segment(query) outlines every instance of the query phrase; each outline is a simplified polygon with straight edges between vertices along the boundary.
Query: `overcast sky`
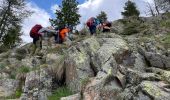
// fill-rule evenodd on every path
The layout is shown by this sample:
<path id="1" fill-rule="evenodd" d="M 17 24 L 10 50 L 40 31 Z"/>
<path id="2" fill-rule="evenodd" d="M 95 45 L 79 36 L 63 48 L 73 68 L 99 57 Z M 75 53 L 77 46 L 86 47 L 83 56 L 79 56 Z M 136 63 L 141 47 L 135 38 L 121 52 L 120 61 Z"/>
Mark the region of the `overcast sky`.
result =
<path id="1" fill-rule="evenodd" d="M 61 1 L 63 0 L 27 0 L 27 9 L 31 9 L 29 10 L 36 12 L 27 18 L 23 21 L 23 26 L 22 30 L 24 33 L 24 35 L 22 37 L 23 41 L 26 42 L 31 42 L 32 40 L 29 36 L 29 32 L 32 26 L 33 26 L 36 24 L 40 24 L 45 27 L 50 26 L 49 19 L 50 18 L 54 18 L 55 16 L 54 11 L 55 13 L 55 9 L 58 9 L 58 5 L 61 5 Z M 105 11 L 106 12 L 108 16 L 108 20 L 112 21 L 121 18 L 121 11 L 123 11 L 123 9 L 124 5 L 127 0 L 79 0 L 77 1 L 81 4 L 78 5 L 79 8 L 79 12 L 82 17 L 80 19 L 81 24 L 86 22 L 86 20 L 90 17 L 98 15 L 101 11 Z M 136 2 L 138 8 L 143 16 L 145 15 L 144 11 L 146 7 L 145 3 L 143 2 L 149 1 L 147 2 L 152 2 L 152 0 L 134 0 L 132 1 Z M 1 1 L 3 0 L 0 0 Z"/>

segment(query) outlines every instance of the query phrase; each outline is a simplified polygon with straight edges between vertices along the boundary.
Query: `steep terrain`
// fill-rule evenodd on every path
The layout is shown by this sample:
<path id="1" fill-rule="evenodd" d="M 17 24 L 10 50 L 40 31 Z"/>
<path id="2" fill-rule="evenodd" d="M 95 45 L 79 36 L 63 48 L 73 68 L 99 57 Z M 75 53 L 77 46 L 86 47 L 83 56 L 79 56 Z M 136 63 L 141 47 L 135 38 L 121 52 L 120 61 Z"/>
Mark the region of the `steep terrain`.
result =
<path id="1" fill-rule="evenodd" d="M 20 48 L 3 53 L 0 54 L 0 98 L 4 99 L 11 98 L 19 98 L 22 100 L 48 100 L 53 93 L 61 87 L 66 87 L 71 91 L 73 95 L 61 98 L 61 100 L 170 100 L 170 29 L 169 25 L 170 23 L 169 16 L 165 15 L 160 17 L 152 18 L 142 18 L 143 23 L 140 23 L 140 27 L 136 27 L 138 34 L 122 35 L 125 30 L 122 20 L 120 20 L 113 22 L 112 32 L 108 33 L 101 33 L 96 36 L 85 36 L 75 40 L 70 47 L 62 45 L 59 47 L 44 45 L 41 56 L 29 56 L 30 48 L 30 43 Z"/>

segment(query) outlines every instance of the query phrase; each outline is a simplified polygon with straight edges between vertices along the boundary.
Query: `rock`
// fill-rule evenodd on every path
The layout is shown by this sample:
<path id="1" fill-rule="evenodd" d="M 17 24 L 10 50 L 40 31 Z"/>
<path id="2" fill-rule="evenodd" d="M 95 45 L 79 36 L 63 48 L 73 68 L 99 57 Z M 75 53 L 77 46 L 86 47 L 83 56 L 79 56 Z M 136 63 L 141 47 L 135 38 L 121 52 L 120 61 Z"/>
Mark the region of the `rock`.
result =
<path id="1" fill-rule="evenodd" d="M 65 62 L 66 68 L 66 83 L 71 89 L 72 90 L 75 92 L 79 92 L 80 91 L 82 86 L 81 87 L 81 82 L 86 79 L 90 77 L 93 77 L 95 74 L 94 70 L 91 68 L 91 64 L 90 60 L 92 55 L 94 55 L 94 53 L 98 50 L 100 46 L 96 39 L 93 37 L 86 39 L 81 42 L 75 47 L 70 48 L 68 52 L 68 57 Z"/>
<path id="2" fill-rule="evenodd" d="M 23 58 L 21 64 L 28 67 L 33 68 L 34 68 L 41 65 L 42 64 L 43 64 L 41 59 L 39 59 L 35 57 L 26 57 L 24 60 Z"/>
<path id="3" fill-rule="evenodd" d="M 19 85 L 19 81 L 18 80 L 8 79 L 0 79 L 0 97 L 4 96 L 7 97 L 5 96 L 10 96 L 14 94 L 15 94 L 15 92 Z"/>
<path id="4" fill-rule="evenodd" d="M 1 73 L 0 74 L 0 79 L 5 79 L 9 78 L 9 74 L 3 72 Z"/>
<path id="5" fill-rule="evenodd" d="M 81 89 L 81 80 L 83 80 L 89 77 L 93 77 L 94 75 L 94 73 L 90 66 L 90 57 L 84 53 L 83 52 L 79 52 L 75 49 L 73 49 L 71 53 L 70 51 L 67 61 L 66 59 L 66 83 L 71 89 L 72 90 L 75 92 L 79 92 Z"/>
<path id="6" fill-rule="evenodd" d="M 86 100 L 112 100 L 113 96 L 115 96 L 113 97 L 117 96 L 120 91 L 122 91 L 121 83 L 120 85 L 118 80 L 117 82 L 117 79 L 114 77 L 113 76 L 111 72 L 109 70 L 109 73 L 106 73 L 102 71 L 99 71 L 96 77 L 89 82 L 88 83 L 83 91 L 84 91 L 83 94 L 83 99 Z"/>
<path id="7" fill-rule="evenodd" d="M 120 58 L 121 57 L 125 55 L 129 48 L 128 47 L 126 43 L 123 39 L 119 38 L 103 38 L 101 42 L 103 43 L 99 50 L 97 51 L 95 56 L 93 57 L 92 58 L 92 63 L 95 68 L 96 66 L 96 69 L 100 70 L 105 63 L 113 56 L 116 58 L 118 58 L 118 54 Z M 117 59 L 116 60 L 117 62 Z"/>
<path id="8" fill-rule="evenodd" d="M 26 98 L 33 98 L 33 97 L 38 99 L 42 98 L 46 98 L 45 96 L 51 94 L 52 84 L 52 77 L 51 77 L 49 72 L 48 74 L 48 69 L 46 68 L 42 69 L 36 71 L 33 71 L 27 74 L 25 82 L 24 90 L 25 96 L 29 96 Z M 45 91 L 43 92 L 41 94 L 41 91 Z M 45 100 L 47 99 L 43 99 Z M 45 95 L 44 94 L 45 92 Z"/>
<path id="9" fill-rule="evenodd" d="M 170 62 L 170 57 L 167 57 L 161 54 L 158 53 L 146 52 L 146 50 L 144 54 L 147 60 L 152 67 L 160 68 L 164 69 L 165 67 L 166 69 L 170 67 L 170 63 L 169 60 Z"/>
<path id="10" fill-rule="evenodd" d="M 151 99 L 158 100 L 169 100 L 170 94 L 162 89 L 164 89 L 164 86 L 165 84 L 161 82 L 155 82 L 147 81 L 143 81 L 140 86 L 143 92 L 147 94 L 150 98 L 151 96 Z"/>
<path id="11" fill-rule="evenodd" d="M 142 74 L 140 71 L 138 71 L 130 69 L 128 69 L 126 75 L 126 84 L 132 85 L 136 85 L 140 84 L 141 80 L 142 82 L 142 76 L 141 78 Z"/>
<path id="12" fill-rule="evenodd" d="M 81 100 L 81 96 L 80 93 L 78 93 L 67 97 L 63 97 L 59 100 Z"/>

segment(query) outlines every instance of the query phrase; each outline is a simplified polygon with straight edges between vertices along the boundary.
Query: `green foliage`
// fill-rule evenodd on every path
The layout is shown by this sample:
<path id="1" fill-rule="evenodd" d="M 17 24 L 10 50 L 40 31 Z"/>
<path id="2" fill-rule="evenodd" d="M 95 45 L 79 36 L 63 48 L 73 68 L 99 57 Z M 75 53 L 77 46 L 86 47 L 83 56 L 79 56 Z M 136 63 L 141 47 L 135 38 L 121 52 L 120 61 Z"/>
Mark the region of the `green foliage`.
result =
<path id="1" fill-rule="evenodd" d="M 23 66 L 19 68 L 18 68 L 17 72 L 20 73 L 26 73 L 30 72 L 30 69 L 28 67 L 24 66 Z"/>
<path id="2" fill-rule="evenodd" d="M 9 78 L 12 79 L 16 79 L 16 72 L 15 74 L 14 72 L 10 74 Z"/>
<path id="3" fill-rule="evenodd" d="M 133 2 L 129 0 L 125 3 L 124 12 L 121 12 L 122 15 L 126 18 L 126 17 L 135 16 L 139 17 L 140 12 L 138 10 L 134 2 Z"/>
<path id="4" fill-rule="evenodd" d="M 19 90 L 16 90 L 15 94 L 16 98 L 19 98 L 20 97 L 22 93 L 22 89 L 17 89 Z"/>
<path id="5" fill-rule="evenodd" d="M 4 45 L 0 45 L 0 49 L 1 47 L 0 52 L 1 53 L 5 52 L 9 50 L 9 48 Z"/>
<path id="6" fill-rule="evenodd" d="M 65 97 L 73 94 L 69 88 L 65 86 L 57 88 L 56 92 L 55 90 L 54 92 L 50 97 L 49 95 L 48 100 L 60 100 L 61 97 Z"/>
<path id="7" fill-rule="evenodd" d="M 78 9 L 77 5 L 78 7 L 78 2 L 75 0 L 63 0 L 62 2 L 62 6 L 59 6 L 60 9 L 55 11 L 57 12 L 55 13 L 57 17 L 55 18 L 57 19 L 52 19 L 50 20 L 53 27 L 54 26 L 60 28 L 64 26 L 70 26 L 74 27 L 81 22 L 79 22 L 80 14 L 78 14 Z"/>
<path id="8" fill-rule="evenodd" d="M 22 89 L 18 89 L 14 92 L 16 93 L 12 95 L 7 97 L 4 97 L 3 100 L 14 99 L 16 99 L 20 97 L 22 93 Z"/>
<path id="9" fill-rule="evenodd" d="M 136 23 L 131 23 L 125 26 L 123 34 L 125 35 L 129 35 L 133 34 L 138 33 L 138 30 L 136 29 L 137 25 Z"/>
<path id="10" fill-rule="evenodd" d="M 167 21 L 163 20 L 160 22 L 160 23 L 162 27 L 169 28 L 170 30 L 170 20 L 165 20 Z"/>
<path id="11" fill-rule="evenodd" d="M 15 26 L 17 27 L 13 27 L 10 29 L 8 31 L 4 36 L 2 39 L 3 43 L 4 46 L 8 48 L 11 48 L 16 46 L 17 45 L 19 44 L 16 44 L 21 42 L 21 38 L 19 36 L 21 35 L 20 30 L 21 32 L 21 26 Z"/>
<path id="12" fill-rule="evenodd" d="M 99 15 L 95 17 L 98 19 L 102 22 L 108 21 L 107 20 L 107 14 L 103 11 L 101 11 Z"/>
<path id="13" fill-rule="evenodd" d="M 30 15 L 30 10 L 29 12 L 26 8 L 25 10 L 25 4 L 26 6 L 25 1 L 27 0 L 3 0 L 1 5 L 0 8 L 0 16 L 1 14 L 0 21 L 0 40 L 2 44 L 0 45 L 6 46 L 6 47 L 11 49 L 12 48 L 20 44 L 17 44 L 21 42 L 20 34 L 21 36 L 21 27 L 22 19 L 28 16 L 29 13 Z"/>
<path id="14" fill-rule="evenodd" d="M 0 63 L 0 71 L 4 69 L 5 67 L 5 65 Z"/>
<path id="15" fill-rule="evenodd" d="M 170 33 L 168 33 L 162 40 L 162 42 L 166 48 L 170 48 Z"/>

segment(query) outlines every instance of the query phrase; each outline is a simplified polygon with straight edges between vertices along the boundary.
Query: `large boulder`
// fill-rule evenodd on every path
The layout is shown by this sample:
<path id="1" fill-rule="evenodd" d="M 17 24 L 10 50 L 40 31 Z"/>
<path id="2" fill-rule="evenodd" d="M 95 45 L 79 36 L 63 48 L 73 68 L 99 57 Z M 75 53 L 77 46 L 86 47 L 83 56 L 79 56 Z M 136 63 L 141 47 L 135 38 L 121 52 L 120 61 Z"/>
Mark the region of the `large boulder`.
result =
<path id="1" fill-rule="evenodd" d="M 47 68 L 44 68 L 36 71 L 32 71 L 26 75 L 26 78 L 24 88 L 24 92 L 21 97 L 21 99 L 25 100 L 22 98 L 29 98 L 29 99 L 33 98 L 35 99 L 46 98 L 46 96 L 51 94 L 52 84 L 52 77 L 51 77 L 49 72 Z M 46 99 L 40 99 L 43 100 L 48 100 Z"/>
<path id="2" fill-rule="evenodd" d="M 169 92 L 166 90 L 170 90 L 167 88 L 166 89 L 166 85 L 168 85 L 163 82 L 155 82 L 147 81 L 143 81 L 140 86 L 143 92 L 147 94 L 151 99 L 158 100 L 169 100 L 170 96 Z"/>
<path id="3" fill-rule="evenodd" d="M 73 47 L 69 49 L 68 54 L 68 58 L 67 58 L 65 63 L 66 69 L 66 83 L 71 89 L 72 90 L 75 92 L 77 92 L 81 90 L 81 85 L 83 80 L 90 77 L 93 77 L 95 73 L 94 72 L 92 68 L 91 67 L 90 61 L 91 57 L 92 56 L 93 56 L 95 52 L 99 49 L 100 46 L 98 42 L 95 37 L 93 37 L 86 39 L 79 43 L 78 44 L 77 46 L 73 46 Z"/>
<path id="4" fill-rule="evenodd" d="M 0 79 L 0 97 L 4 96 L 3 97 L 14 95 L 19 86 L 19 81 L 18 80 L 10 79 Z"/>

